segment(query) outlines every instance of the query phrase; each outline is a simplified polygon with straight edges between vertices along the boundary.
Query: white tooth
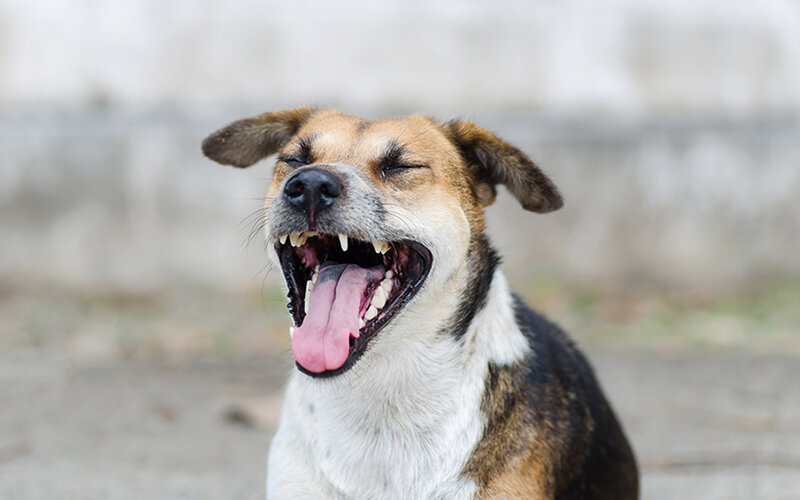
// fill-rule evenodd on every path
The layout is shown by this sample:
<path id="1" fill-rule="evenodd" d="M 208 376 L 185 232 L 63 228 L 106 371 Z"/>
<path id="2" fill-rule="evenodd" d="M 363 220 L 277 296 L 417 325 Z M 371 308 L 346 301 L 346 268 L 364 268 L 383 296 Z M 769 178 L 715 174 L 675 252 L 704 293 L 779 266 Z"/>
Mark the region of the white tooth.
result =
<path id="1" fill-rule="evenodd" d="M 319 234 L 315 231 L 309 231 L 302 234 L 302 241 L 301 246 L 305 244 L 307 240 L 311 238 L 312 237 L 316 236 Z"/>
<path id="2" fill-rule="evenodd" d="M 342 234 L 338 234 L 338 236 L 342 250 L 347 252 L 348 246 L 348 238 L 346 235 Z"/>
<path id="3" fill-rule="evenodd" d="M 388 278 L 385 279 L 380 282 L 380 288 L 387 292 L 387 293 L 391 291 L 393 284 L 392 280 Z"/>
<path id="4" fill-rule="evenodd" d="M 281 244 L 285 244 L 285 243 L 287 239 L 288 235 L 284 234 L 284 235 L 279 236 L 279 240 Z"/>
<path id="5" fill-rule="evenodd" d="M 306 287 L 307 293 L 309 293 L 314 290 L 313 289 L 315 285 L 315 281 L 312 279 L 307 282 L 307 286 Z"/>
<path id="6" fill-rule="evenodd" d="M 308 282 L 307 284 L 304 301 L 304 313 L 308 313 L 309 306 L 309 302 L 311 291 L 311 287 L 310 289 Z"/>
<path id="7" fill-rule="evenodd" d="M 298 246 L 302 246 L 305 245 L 307 238 L 307 236 L 305 236 L 305 233 L 300 233 L 298 237 Z"/>
<path id="8" fill-rule="evenodd" d="M 292 246 L 295 247 L 299 246 L 300 233 L 292 233 L 289 235 L 289 239 Z"/>
<path id="9" fill-rule="evenodd" d="M 312 285 L 315 285 L 317 282 L 319 278 L 319 273 L 317 272 L 315 272 L 312 277 L 311 281 Z"/>
<path id="10" fill-rule="evenodd" d="M 371 320 L 376 317 L 378 313 L 377 309 L 373 306 L 370 306 L 365 314 L 364 318 L 367 320 Z"/>
<path id="11" fill-rule="evenodd" d="M 363 328 L 366 324 L 363 318 L 359 318 L 359 329 Z"/>
<path id="12" fill-rule="evenodd" d="M 292 338 L 294 333 L 295 327 L 291 326 L 290 325 L 289 331 L 290 335 L 290 339 Z"/>
<path id="13" fill-rule="evenodd" d="M 378 253 L 384 254 L 390 250 L 390 245 L 386 242 L 377 242 L 373 241 L 372 244 L 375 252 Z"/>
<path id="14" fill-rule="evenodd" d="M 387 270 L 385 274 L 385 278 L 389 279 L 393 278 L 394 272 L 390 270 Z"/>
<path id="15" fill-rule="evenodd" d="M 375 291 L 373 296 L 371 300 L 371 305 L 378 309 L 383 308 L 386 303 L 388 296 L 385 290 L 379 287 Z"/>

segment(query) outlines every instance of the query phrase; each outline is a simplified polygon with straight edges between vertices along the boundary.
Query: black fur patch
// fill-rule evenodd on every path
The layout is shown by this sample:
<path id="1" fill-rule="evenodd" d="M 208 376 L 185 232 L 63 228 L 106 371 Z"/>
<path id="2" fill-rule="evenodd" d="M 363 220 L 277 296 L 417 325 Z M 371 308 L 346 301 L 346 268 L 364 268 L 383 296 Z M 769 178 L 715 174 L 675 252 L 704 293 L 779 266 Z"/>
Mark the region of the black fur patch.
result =
<path id="1" fill-rule="evenodd" d="M 451 329 L 452 334 L 457 338 L 463 337 L 477 313 L 485 306 L 487 297 L 495 271 L 500 262 L 500 258 L 483 233 L 473 238 L 467 260 L 470 264 L 468 284 L 462 292 Z"/>
<path id="2" fill-rule="evenodd" d="M 514 310 L 517 324 L 530 343 L 531 353 L 528 359 L 510 366 L 490 365 L 482 407 L 488 420 L 484 433 L 464 472 L 475 478 L 483 488 L 489 487 L 493 479 L 502 476 L 513 463 L 523 463 L 521 470 L 539 477 L 530 477 L 531 484 L 539 484 L 546 495 L 560 499 L 632 499 L 638 497 L 638 474 L 634 457 L 619 423 L 607 402 L 588 362 L 560 328 L 526 306 L 519 298 L 515 297 Z"/>
<path id="3" fill-rule="evenodd" d="M 387 172 L 397 168 L 401 165 L 402 159 L 405 152 L 403 147 L 394 141 L 390 141 L 387 145 L 383 156 L 378 163 L 378 169 L 382 176 Z"/>
<path id="4" fill-rule="evenodd" d="M 312 142 L 314 138 L 313 136 L 311 137 L 305 137 L 300 140 L 298 146 L 297 159 L 307 165 L 314 163 L 314 158 L 312 148 Z"/>

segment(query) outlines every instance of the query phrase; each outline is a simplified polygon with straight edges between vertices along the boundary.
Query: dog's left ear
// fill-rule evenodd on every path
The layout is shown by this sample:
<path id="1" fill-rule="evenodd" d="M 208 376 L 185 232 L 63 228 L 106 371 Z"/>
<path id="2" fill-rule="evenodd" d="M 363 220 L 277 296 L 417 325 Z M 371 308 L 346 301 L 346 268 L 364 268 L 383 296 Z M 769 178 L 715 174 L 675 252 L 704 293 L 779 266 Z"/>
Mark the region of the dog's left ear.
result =
<path id="1" fill-rule="evenodd" d="M 313 108 L 300 108 L 268 113 L 234 122 L 208 136 L 202 143 L 202 151 L 209 158 L 219 163 L 243 168 L 251 165 L 266 157 L 275 153 L 293 137 L 304 123 L 317 111 Z"/>
<path id="2" fill-rule="evenodd" d="M 541 213 L 555 211 L 563 205 L 563 199 L 552 181 L 521 151 L 480 126 L 464 120 L 453 120 L 445 124 L 445 130 L 449 135 L 451 140 L 459 149 L 470 170 L 474 191 L 482 206 L 488 206 L 494 202 L 496 195 L 496 184 L 503 184 L 516 198 L 525 210 Z"/>

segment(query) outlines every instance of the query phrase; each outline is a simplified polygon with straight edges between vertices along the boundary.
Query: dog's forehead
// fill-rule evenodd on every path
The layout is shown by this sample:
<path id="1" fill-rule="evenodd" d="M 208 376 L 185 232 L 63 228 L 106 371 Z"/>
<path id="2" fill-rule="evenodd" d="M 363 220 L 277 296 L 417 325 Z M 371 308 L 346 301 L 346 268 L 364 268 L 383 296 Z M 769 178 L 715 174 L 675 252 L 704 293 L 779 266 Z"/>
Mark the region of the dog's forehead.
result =
<path id="1" fill-rule="evenodd" d="M 368 120 L 339 113 L 323 113 L 306 123 L 297 135 L 298 139 L 308 141 L 312 145 L 315 155 L 329 161 L 345 158 L 366 160 L 379 158 L 391 147 L 402 147 L 404 152 L 435 160 L 436 156 L 449 153 L 453 146 L 433 120 L 424 116 L 416 116 L 376 120 Z"/>

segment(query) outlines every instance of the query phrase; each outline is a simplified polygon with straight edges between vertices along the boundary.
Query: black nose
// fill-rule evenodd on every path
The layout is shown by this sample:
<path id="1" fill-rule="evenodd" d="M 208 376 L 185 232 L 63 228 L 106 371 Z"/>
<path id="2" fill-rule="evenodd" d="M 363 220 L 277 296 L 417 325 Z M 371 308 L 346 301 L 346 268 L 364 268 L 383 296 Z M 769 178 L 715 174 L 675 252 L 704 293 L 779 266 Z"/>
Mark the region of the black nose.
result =
<path id="1" fill-rule="evenodd" d="M 309 214 L 318 212 L 332 205 L 341 194 L 342 186 L 338 178 L 330 172 L 319 168 L 308 168 L 295 173 L 287 182 L 284 189 L 284 195 L 289 203 L 295 207 L 304 209 Z"/>

